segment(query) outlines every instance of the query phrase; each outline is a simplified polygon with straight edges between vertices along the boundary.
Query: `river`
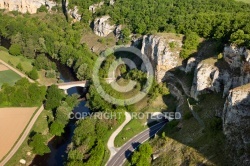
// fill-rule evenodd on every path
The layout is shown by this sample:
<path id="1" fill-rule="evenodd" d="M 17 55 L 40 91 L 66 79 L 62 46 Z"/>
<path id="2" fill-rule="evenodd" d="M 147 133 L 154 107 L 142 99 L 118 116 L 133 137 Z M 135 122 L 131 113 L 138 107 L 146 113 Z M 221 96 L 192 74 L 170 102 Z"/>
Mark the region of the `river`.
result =
<path id="1" fill-rule="evenodd" d="M 67 159 L 67 148 L 70 143 L 71 143 L 74 131 L 76 127 L 75 122 L 76 124 L 76 120 L 70 120 L 68 125 L 65 128 L 65 133 L 60 137 L 54 137 L 48 144 L 51 150 L 51 153 L 41 156 L 37 155 L 34 159 L 31 165 L 46 166 L 62 166 Z M 58 63 L 57 62 L 57 66 L 59 73 L 60 71 L 60 78 L 65 82 L 69 82 L 78 80 L 74 77 L 74 75 L 71 69 Z M 76 94 L 74 93 L 81 95 L 81 97 L 85 97 L 86 91 L 84 88 L 74 87 L 75 88 L 71 88 L 67 91 L 69 95 Z M 90 110 L 85 106 L 86 102 L 87 101 L 81 101 L 78 106 L 73 111 L 74 113 L 79 112 L 89 112 Z"/>
<path id="2" fill-rule="evenodd" d="M 42 156 L 36 155 L 35 157 L 30 165 L 45 166 L 63 166 L 67 159 L 67 148 L 70 143 L 71 143 L 74 131 L 76 127 L 75 122 L 76 124 L 76 120 L 70 120 L 67 126 L 65 127 L 65 131 L 63 135 L 59 137 L 56 137 L 52 138 L 48 144 L 51 150 L 51 153 Z M 74 75 L 73 71 L 69 68 L 61 64 L 57 61 L 52 60 L 57 63 L 57 67 L 60 74 L 60 79 L 64 81 L 65 82 L 77 81 L 77 79 Z M 78 94 L 83 98 L 84 98 L 86 93 L 86 89 L 78 87 L 72 87 L 74 88 L 71 88 L 67 91 L 68 95 L 77 94 Z M 86 105 L 86 101 L 82 100 L 81 101 L 78 106 L 73 110 L 71 110 L 75 113 L 78 112 L 82 113 L 83 112 L 90 112 L 90 110 L 84 105 Z M 8 49 L 11 45 L 10 40 L 0 36 L 0 46 L 2 46 Z"/>

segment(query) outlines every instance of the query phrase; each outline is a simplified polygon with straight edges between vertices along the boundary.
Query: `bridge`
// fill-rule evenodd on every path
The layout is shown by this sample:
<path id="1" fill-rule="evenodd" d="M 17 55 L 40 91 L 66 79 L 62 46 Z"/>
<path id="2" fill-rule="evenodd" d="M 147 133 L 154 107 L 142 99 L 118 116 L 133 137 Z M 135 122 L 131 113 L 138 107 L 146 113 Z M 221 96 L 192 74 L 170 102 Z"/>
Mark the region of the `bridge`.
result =
<path id="1" fill-rule="evenodd" d="M 59 89 L 60 89 L 64 90 L 65 94 L 67 94 L 67 90 L 74 87 L 81 87 L 85 88 L 85 87 L 89 86 L 90 81 L 86 80 L 82 80 L 84 81 L 79 81 L 69 82 L 61 83 L 57 84 Z M 105 79 L 108 84 L 110 84 L 115 81 L 115 78 L 107 78 Z"/>

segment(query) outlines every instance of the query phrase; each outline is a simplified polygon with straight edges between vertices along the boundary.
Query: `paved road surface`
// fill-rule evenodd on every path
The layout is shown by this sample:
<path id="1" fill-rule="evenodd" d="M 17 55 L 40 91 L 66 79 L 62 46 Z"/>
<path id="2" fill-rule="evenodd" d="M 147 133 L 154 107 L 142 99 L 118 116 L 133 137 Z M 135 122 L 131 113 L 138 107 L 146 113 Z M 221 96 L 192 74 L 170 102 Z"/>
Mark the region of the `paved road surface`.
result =
<path id="1" fill-rule="evenodd" d="M 45 107 L 41 106 L 34 116 L 33 115 L 32 119 L 26 128 L 21 137 L 11 150 L 8 154 L 0 164 L 0 166 L 4 166 L 13 156 L 22 144 L 30 132 L 30 131 L 32 128 L 37 119 L 41 113 L 44 109 L 44 108 Z"/>
<path id="2" fill-rule="evenodd" d="M 162 122 L 155 125 L 141 133 L 136 136 L 130 140 L 125 144 L 121 147 L 121 148 L 107 164 L 107 166 L 120 166 L 124 163 L 126 158 L 130 156 L 135 149 L 142 143 L 146 141 L 150 138 L 154 136 L 166 123 L 167 122 Z"/>

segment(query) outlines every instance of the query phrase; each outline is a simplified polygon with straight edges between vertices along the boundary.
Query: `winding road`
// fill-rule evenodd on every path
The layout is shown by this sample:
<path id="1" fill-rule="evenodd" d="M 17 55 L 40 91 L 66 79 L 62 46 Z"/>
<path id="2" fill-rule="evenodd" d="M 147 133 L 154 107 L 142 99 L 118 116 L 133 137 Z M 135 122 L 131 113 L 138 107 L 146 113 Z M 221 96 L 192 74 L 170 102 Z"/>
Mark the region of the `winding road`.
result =
<path id="1" fill-rule="evenodd" d="M 152 137 L 168 122 L 164 121 L 157 124 L 142 132 L 128 141 L 127 143 L 123 145 L 120 149 L 108 162 L 106 166 L 121 166 L 125 161 L 132 153 L 138 146 Z"/>
<path id="2" fill-rule="evenodd" d="M 28 135 L 30 132 L 34 124 L 41 113 L 44 109 L 44 106 L 42 105 L 32 118 L 29 123 L 25 130 L 24 131 L 21 137 L 11 150 L 7 155 L 2 161 L 0 164 L 0 166 L 4 166 L 13 156 L 20 147 L 25 140 Z"/>
<path id="3" fill-rule="evenodd" d="M 117 153 L 118 149 L 119 148 L 115 148 L 114 143 L 114 141 L 116 137 L 122 130 L 128 122 L 132 119 L 131 115 L 127 112 L 125 112 L 125 121 L 113 132 L 108 141 L 107 145 L 110 152 L 110 156 L 109 160 Z"/>

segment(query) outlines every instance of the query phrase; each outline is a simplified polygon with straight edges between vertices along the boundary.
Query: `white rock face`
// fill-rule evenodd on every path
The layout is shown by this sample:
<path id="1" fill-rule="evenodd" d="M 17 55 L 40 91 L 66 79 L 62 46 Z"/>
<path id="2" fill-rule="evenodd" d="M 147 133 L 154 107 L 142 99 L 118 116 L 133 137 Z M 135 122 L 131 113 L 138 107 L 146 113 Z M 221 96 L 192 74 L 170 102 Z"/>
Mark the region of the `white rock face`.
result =
<path id="1" fill-rule="evenodd" d="M 36 13 L 38 8 L 39 8 L 43 5 L 45 5 L 47 6 L 49 10 L 54 6 L 56 6 L 56 3 L 52 1 L 46 0 L 0 0 L 0 9 L 5 9 L 11 11 L 17 11 L 22 13 L 26 13 L 28 12 L 32 14 Z"/>
<path id="2" fill-rule="evenodd" d="M 213 64 L 217 61 L 215 59 L 213 63 L 210 61 L 207 65 L 205 61 L 200 62 L 195 71 L 193 85 L 191 91 L 191 96 L 198 100 L 198 95 L 205 93 L 209 90 L 217 92 L 223 91 L 223 97 L 226 97 L 231 89 L 250 83 L 250 51 L 242 47 L 238 48 L 233 46 L 228 46 L 224 48 L 223 56 L 224 54 L 224 60 L 228 63 L 229 67 L 220 70 Z M 213 72 L 216 67 L 216 73 Z M 187 64 L 186 71 L 189 67 Z M 208 89 L 205 92 L 204 89 Z"/>
<path id="3" fill-rule="evenodd" d="M 218 81 L 219 77 L 219 69 L 212 64 L 205 63 L 204 61 L 203 61 L 199 63 L 195 71 L 193 85 L 191 89 L 191 96 L 197 100 L 198 100 L 198 96 L 201 94 L 203 94 L 210 90 L 211 91 L 219 92 L 220 90 L 220 85 Z"/>
<path id="4" fill-rule="evenodd" d="M 196 65 L 196 59 L 194 57 L 190 57 L 192 58 L 189 58 L 185 69 L 185 72 L 188 73 L 192 71 Z"/>
<path id="5" fill-rule="evenodd" d="M 22 159 L 19 161 L 19 162 L 24 165 L 26 164 L 26 160 Z"/>
<path id="6" fill-rule="evenodd" d="M 110 0 L 109 4 L 112 5 L 114 5 L 115 1 L 116 0 Z"/>
<path id="7" fill-rule="evenodd" d="M 151 62 L 155 70 L 155 75 L 158 82 L 160 82 L 164 80 L 164 75 L 165 77 L 166 72 L 180 65 L 179 52 L 180 51 L 171 51 L 168 43 L 165 38 L 157 36 L 152 35 L 148 36 L 144 35 L 143 37 L 141 53 L 147 55 Z"/>
<path id="8" fill-rule="evenodd" d="M 245 58 L 247 62 L 250 62 L 250 50 L 248 50 L 244 47 L 237 47 L 230 45 L 232 46 L 227 46 L 224 48 L 223 57 L 224 55 L 224 60 L 229 64 L 231 68 L 235 68 L 243 66 L 242 65 L 242 58 Z"/>
<path id="9" fill-rule="evenodd" d="M 115 35 L 118 40 L 119 38 L 120 40 L 121 36 L 122 25 L 118 25 L 115 29 Z"/>
<path id="10" fill-rule="evenodd" d="M 96 18 L 94 22 L 94 33 L 99 36 L 104 37 L 105 37 L 110 34 L 110 33 L 114 31 L 115 27 L 114 25 L 110 25 L 109 22 L 110 16 L 104 16 L 100 18 Z"/>
<path id="11" fill-rule="evenodd" d="M 89 5 L 89 10 L 93 13 L 95 13 L 97 8 L 99 8 L 104 4 L 103 0 L 102 2 L 95 4 L 94 4 L 90 6 Z"/>
<path id="12" fill-rule="evenodd" d="M 225 103 L 222 117 L 223 121 L 223 130 L 228 142 L 228 153 L 233 162 L 232 165 L 250 165 L 250 157 L 249 153 L 250 147 L 250 111 L 250 83 L 245 85 L 231 90 L 227 99 L 226 103 Z"/>
<path id="13" fill-rule="evenodd" d="M 72 18 L 73 18 L 77 21 L 80 21 L 82 17 L 79 13 L 78 15 L 78 7 L 76 6 L 75 5 L 74 9 L 72 9 L 68 10 L 68 12 Z"/>

